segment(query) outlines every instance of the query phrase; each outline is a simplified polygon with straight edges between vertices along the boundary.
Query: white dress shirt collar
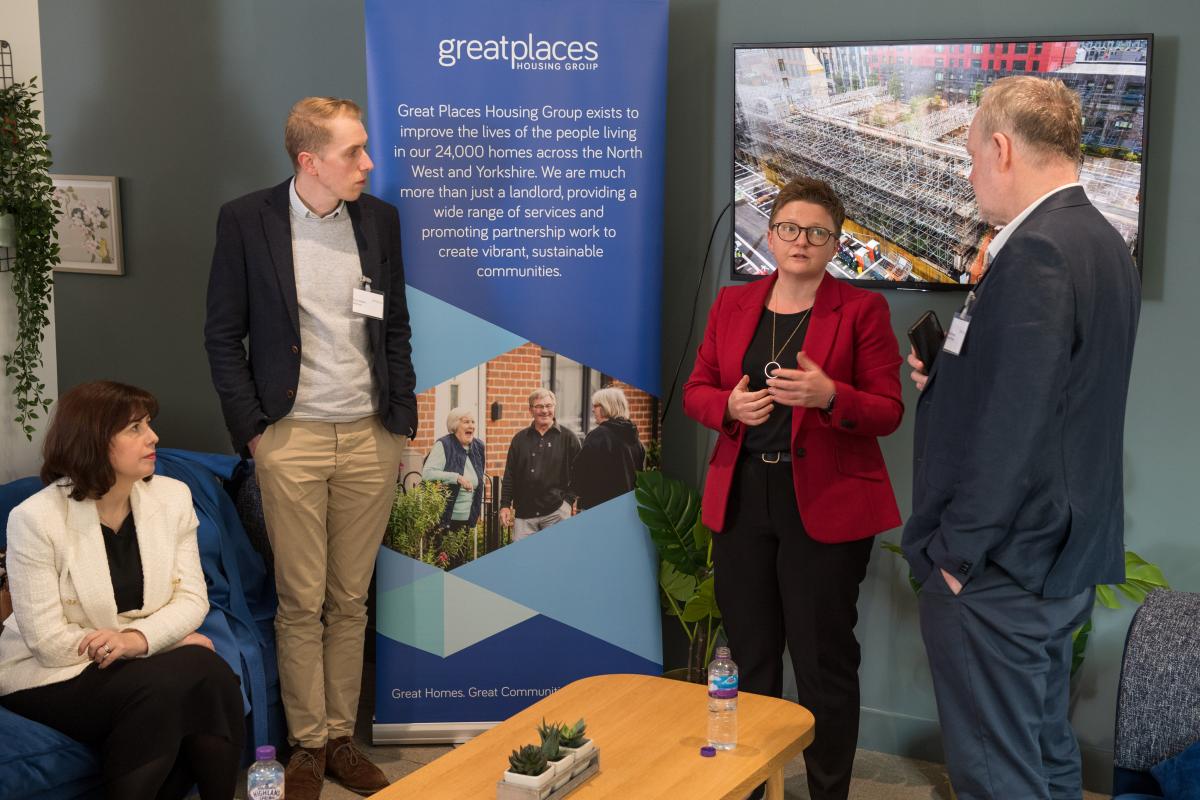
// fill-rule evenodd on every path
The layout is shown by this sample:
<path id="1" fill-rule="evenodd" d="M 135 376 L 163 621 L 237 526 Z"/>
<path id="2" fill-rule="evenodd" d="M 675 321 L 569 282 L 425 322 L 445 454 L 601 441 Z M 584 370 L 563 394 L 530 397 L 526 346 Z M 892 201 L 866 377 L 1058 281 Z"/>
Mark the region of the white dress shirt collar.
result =
<path id="1" fill-rule="evenodd" d="M 1000 229 L 987 248 L 987 263 L 990 265 L 1007 241 L 1016 230 L 1042 203 L 1055 194 L 1070 188 L 1083 186 L 1078 182 L 1073 182 L 1056 188 L 1036 199 L 1011 221 Z"/>
<path id="2" fill-rule="evenodd" d="M 290 205 L 293 212 L 300 217 L 304 219 L 323 219 L 327 220 L 338 219 L 345 212 L 346 206 L 345 201 L 340 201 L 333 211 L 324 216 L 320 216 L 311 211 L 304 203 L 301 199 L 295 187 L 295 178 L 293 178 L 289 184 L 289 189 Z"/>

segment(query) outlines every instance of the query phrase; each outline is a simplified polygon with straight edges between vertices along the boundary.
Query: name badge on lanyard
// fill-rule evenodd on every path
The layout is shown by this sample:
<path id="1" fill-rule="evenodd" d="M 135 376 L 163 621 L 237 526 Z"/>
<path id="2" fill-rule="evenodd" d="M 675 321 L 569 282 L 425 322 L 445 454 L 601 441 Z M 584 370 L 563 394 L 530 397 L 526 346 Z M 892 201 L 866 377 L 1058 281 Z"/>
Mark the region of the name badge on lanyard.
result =
<path id="1" fill-rule="evenodd" d="M 379 320 L 383 320 L 384 304 L 384 294 L 370 289 L 371 279 L 364 276 L 361 279 L 363 287 L 353 289 L 352 298 L 352 312 L 360 315 Z"/>
<path id="2" fill-rule="evenodd" d="M 944 351 L 956 356 L 960 354 L 968 332 L 973 308 L 977 299 L 973 289 L 968 295 L 961 310 L 955 314 L 949 330 L 946 335 L 943 346 Z"/>

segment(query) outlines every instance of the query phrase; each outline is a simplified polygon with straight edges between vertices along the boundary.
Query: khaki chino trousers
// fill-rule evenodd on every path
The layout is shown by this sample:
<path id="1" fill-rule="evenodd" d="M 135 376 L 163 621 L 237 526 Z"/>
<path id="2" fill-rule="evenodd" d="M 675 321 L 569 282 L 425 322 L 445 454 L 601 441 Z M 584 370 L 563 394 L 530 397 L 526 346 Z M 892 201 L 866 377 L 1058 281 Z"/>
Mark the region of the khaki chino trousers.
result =
<path id="1" fill-rule="evenodd" d="M 267 531 L 274 553 L 278 607 L 275 624 L 281 690 L 290 741 L 304 747 L 322 747 L 328 739 L 353 735 L 360 693 L 368 588 L 393 501 L 399 463 L 407 438 L 387 431 L 376 416 L 349 423 L 331 423 L 282 419 L 265 429 L 254 454 Z"/>

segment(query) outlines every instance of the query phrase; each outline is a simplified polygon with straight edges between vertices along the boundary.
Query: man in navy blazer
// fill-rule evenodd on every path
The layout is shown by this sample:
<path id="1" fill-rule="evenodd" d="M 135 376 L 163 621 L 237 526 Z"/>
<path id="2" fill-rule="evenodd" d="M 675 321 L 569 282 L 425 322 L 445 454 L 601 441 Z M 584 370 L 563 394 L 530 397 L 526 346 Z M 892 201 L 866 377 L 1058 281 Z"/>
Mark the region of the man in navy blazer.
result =
<path id="1" fill-rule="evenodd" d="M 1080 102 L 1060 81 L 1014 76 L 996 82 L 985 91 L 969 133 L 970 178 L 983 219 L 1002 228 L 988 247 L 988 269 L 952 323 L 944 346 L 927 377 L 915 355 L 908 357 L 921 395 L 917 407 L 912 515 L 905 526 L 903 546 L 915 578 L 921 582 L 920 621 L 932 672 L 950 778 L 959 800 L 1081 798 L 1079 750 L 1067 717 L 1072 634 L 1091 614 L 1095 585 L 1124 579 L 1122 452 L 1126 399 L 1140 303 L 1139 279 L 1124 240 L 1090 202 L 1079 182 Z"/>
<path id="2" fill-rule="evenodd" d="M 285 771 L 288 800 L 318 799 L 326 770 L 353 791 L 368 795 L 387 786 L 386 778 L 358 749 L 353 738 L 360 688 L 368 586 L 391 507 L 402 450 L 418 425 L 397 208 L 362 192 L 373 164 L 365 149 L 367 136 L 356 103 L 334 98 L 305 98 L 292 107 L 285 130 L 285 144 L 295 168 L 293 179 L 233 201 L 221 208 L 208 292 L 205 337 L 213 380 L 235 448 L 253 456 L 274 558 L 278 605 L 275 624 L 282 697 L 293 751 Z"/>
<path id="3" fill-rule="evenodd" d="M 287 415 L 295 402 L 301 359 L 300 321 L 292 252 L 289 193 L 293 177 L 276 186 L 249 194 L 222 206 L 218 222 L 217 243 L 210 277 L 205 337 L 213 380 L 235 449 L 252 456 L 248 449 L 270 424 Z M 354 232 L 363 277 L 371 279 L 370 287 L 383 293 L 387 312 L 383 319 L 367 318 L 366 327 L 372 350 L 371 368 L 382 423 L 390 432 L 411 437 L 416 432 L 417 412 L 397 208 L 350 185 L 344 192 L 358 198 L 344 204 Z M 249 358 L 242 342 L 249 335 Z"/>

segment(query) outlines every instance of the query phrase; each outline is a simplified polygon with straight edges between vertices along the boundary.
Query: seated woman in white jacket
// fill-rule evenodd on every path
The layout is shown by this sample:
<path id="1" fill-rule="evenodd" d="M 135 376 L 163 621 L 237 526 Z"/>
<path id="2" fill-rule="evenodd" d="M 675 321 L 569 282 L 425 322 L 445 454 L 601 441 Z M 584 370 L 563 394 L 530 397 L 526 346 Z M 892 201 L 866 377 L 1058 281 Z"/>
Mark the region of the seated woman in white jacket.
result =
<path id="1" fill-rule="evenodd" d="M 227 800 L 234 795 L 244 737 L 243 705 L 236 676 L 197 630 L 209 608 L 197 543 L 198 522 L 187 486 L 175 480 L 154 474 L 157 437 L 149 424 L 159 408 L 154 397 L 141 389 L 102 380 L 77 386 L 59 399 L 44 445 L 41 476 L 47 486 L 14 509 L 9 518 L 7 563 L 14 610 L 0 635 L 0 705 L 96 748 L 101 754 L 106 797 L 127 800 L 182 797 L 195 784 L 204 800 Z"/>

